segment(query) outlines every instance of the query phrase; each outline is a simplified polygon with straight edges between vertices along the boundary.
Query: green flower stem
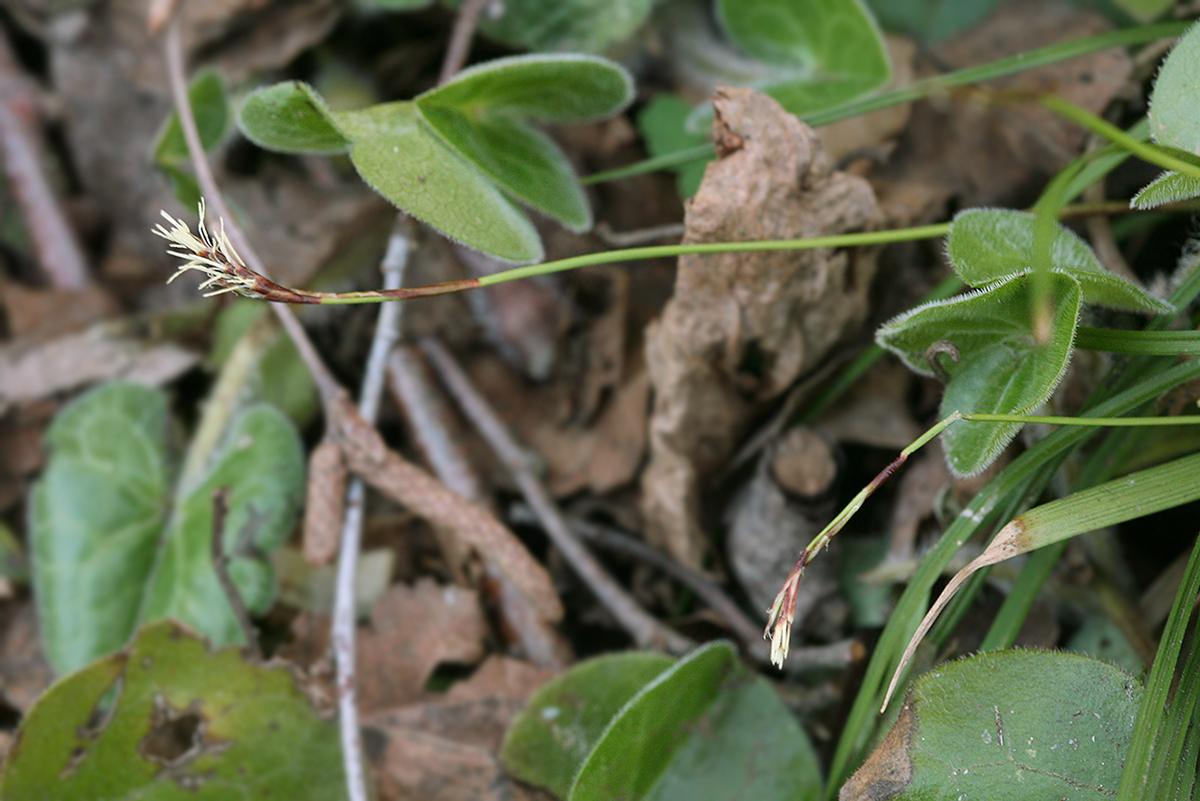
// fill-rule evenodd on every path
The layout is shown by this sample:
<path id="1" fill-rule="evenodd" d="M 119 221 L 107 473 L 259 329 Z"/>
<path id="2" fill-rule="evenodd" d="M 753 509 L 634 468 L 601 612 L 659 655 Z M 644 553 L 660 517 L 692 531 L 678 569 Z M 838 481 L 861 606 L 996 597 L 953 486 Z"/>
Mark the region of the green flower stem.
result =
<path id="1" fill-rule="evenodd" d="M 1081 327 L 1077 331 L 1075 346 L 1083 349 L 1116 353 L 1162 356 L 1191 356 L 1200 355 L 1200 331 L 1128 331 Z"/>
<path id="2" fill-rule="evenodd" d="M 1143 160 L 1169 170 L 1200 179 L 1200 165 L 1194 161 L 1175 156 L 1175 152 L 1138 139 L 1086 110 L 1056 95 L 1047 94 L 1040 97 L 1039 101 L 1042 106 L 1082 126 L 1115 144 L 1126 149 Z"/>
<path id="3" fill-rule="evenodd" d="M 908 87 L 884 93 L 803 117 L 805 123 L 817 128 L 842 120 L 943 93 L 950 89 L 1010 75 L 1106 49 L 1130 46 L 1181 35 L 1188 27 L 1188 22 L 1172 22 L 1132 28 L 1079 39 L 1019 54 L 983 65 L 965 69 L 917 82 Z M 650 159 L 625 167 L 594 174 L 583 179 L 583 184 L 595 184 L 651 172 L 668 167 L 675 167 L 713 156 L 714 148 L 710 143 Z"/>

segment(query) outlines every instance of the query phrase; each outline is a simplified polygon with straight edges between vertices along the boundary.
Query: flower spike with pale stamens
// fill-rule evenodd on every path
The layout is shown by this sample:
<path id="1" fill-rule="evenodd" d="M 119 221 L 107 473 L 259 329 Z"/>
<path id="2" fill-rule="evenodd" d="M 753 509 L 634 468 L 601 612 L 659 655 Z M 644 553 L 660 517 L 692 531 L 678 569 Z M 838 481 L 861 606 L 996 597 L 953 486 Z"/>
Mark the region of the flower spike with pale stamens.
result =
<path id="1" fill-rule="evenodd" d="M 222 219 L 220 231 L 215 233 L 204 226 L 205 206 L 202 198 L 199 204 L 199 221 L 197 233 L 193 234 L 187 224 L 162 211 L 162 215 L 171 225 L 170 229 L 160 223 L 153 229 L 154 233 L 170 242 L 174 248 L 167 250 L 171 255 L 184 260 L 184 264 L 168 279 L 169 283 L 188 270 L 198 270 L 208 277 L 200 286 L 201 290 L 217 287 L 204 293 L 205 298 L 231 291 L 252 298 L 266 299 L 270 296 L 270 282 L 247 267 L 234 249 L 225 232 Z"/>

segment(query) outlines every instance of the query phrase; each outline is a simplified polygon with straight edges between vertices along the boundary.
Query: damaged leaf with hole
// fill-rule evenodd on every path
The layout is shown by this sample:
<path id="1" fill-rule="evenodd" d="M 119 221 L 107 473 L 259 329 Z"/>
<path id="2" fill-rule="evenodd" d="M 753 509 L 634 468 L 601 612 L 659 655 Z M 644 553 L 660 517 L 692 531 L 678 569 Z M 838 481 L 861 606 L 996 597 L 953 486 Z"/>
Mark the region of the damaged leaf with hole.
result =
<path id="1" fill-rule="evenodd" d="M 0 797 L 11 800 L 54 798 L 155 798 L 222 799 L 226 798 L 337 799 L 345 790 L 335 724 L 321 718 L 289 669 L 248 663 L 234 647 L 216 651 L 175 622 L 165 621 L 146 626 L 127 650 L 108 656 L 61 680 L 42 697 L 25 718 L 0 777 Z"/>

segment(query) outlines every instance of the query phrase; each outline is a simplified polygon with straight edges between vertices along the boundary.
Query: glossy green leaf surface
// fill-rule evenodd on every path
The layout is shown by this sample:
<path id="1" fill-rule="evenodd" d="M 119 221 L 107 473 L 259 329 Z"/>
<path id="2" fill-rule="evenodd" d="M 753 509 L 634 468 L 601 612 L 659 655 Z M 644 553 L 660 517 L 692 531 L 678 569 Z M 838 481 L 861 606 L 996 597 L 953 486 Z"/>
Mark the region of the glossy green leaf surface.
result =
<path id="1" fill-rule="evenodd" d="M 713 643 L 697 650 L 645 686 L 612 721 L 578 773 L 570 794 L 571 801 L 608 801 L 612 799 L 710 799 L 753 798 L 759 801 L 820 797 L 820 770 L 806 735 L 766 681 L 746 670 L 728 643 Z"/>
<path id="2" fill-rule="evenodd" d="M 502 111 L 537 121 L 558 123 L 579 122 L 600 118 L 618 112 L 633 99 L 633 79 L 623 67 L 607 59 L 582 55 L 526 55 L 498 59 L 464 70 L 448 83 L 419 95 L 415 101 L 423 111 L 432 106 L 455 108 L 464 114 L 474 117 L 486 112 Z"/>
<path id="3" fill-rule="evenodd" d="M 531 224 L 480 171 L 446 144 L 421 118 L 413 102 L 380 104 L 361 111 L 336 113 L 340 123 L 354 140 L 350 155 L 357 170 L 374 189 L 413 216 L 429 224 L 451 238 L 510 262 L 532 262 L 540 260 L 543 254 L 539 237 Z"/>
<path id="4" fill-rule="evenodd" d="M 305 462 L 304 449 L 294 428 L 282 413 L 263 404 L 242 411 L 227 433 L 215 461 L 204 480 L 177 501 L 153 575 L 147 587 L 141 618 L 147 621 L 168 617 L 188 623 L 218 645 L 245 642 L 212 566 L 213 491 L 226 486 L 232 489 L 224 534 L 224 551 L 229 558 L 228 571 L 250 612 L 264 612 L 274 594 L 274 577 L 264 555 L 281 545 L 291 531 L 303 500 Z"/>
<path id="5" fill-rule="evenodd" d="M 287 669 L 248 664 L 235 649 L 215 651 L 174 622 L 164 621 L 144 628 L 127 651 L 111 655 L 54 684 L 27 713 L 0 777 L 0 794 L 8 801 L 40 801 L 47 798 L 131 801 L 138 799 L 210 801 L 235 798 L 338 799 L 346 797 L 336 724 L 319 717 Z"/>
<path id="6" fill-rule="evenodd" d="M 911 369 L 925 375 L 935 374 L 927 360 L 928 349 L 936 343 L 950 343 L 960 352 L 957 364 L 943 355 L 941 363 L 949 376 L 941 408 L 943 417 L 955 411 L 973 413 L 1020 413 L 1030 411 L 1047 400 L 1067 368 L 1082 299 L 1080 284 L 1072 276 L 1057 272 L 1050 275 L 1052 312 L 1049 341 L 1039 347 L 1031 332 L 1032 276 L 1022 275 L 957 298 L 926 304 L 896 317 L 877 330 L 876 342 L 897 354 Z M 984 468 L 1019 431 L 1020 424 L 961 421 L 947 429 L 942 438 L 949 464 L 956 475 L 971 475 Z"/>
<path id="7" fill-rule="evenodd" d="M 1017 274 L 1031 271 L 1036 217 L 1030 213 L 993 209 L 970 209 L 957 215 L 952 224 L 947 249 L 955 271 L 971 286 L 983 287 Z M 1058 224 L 1051 245 L 1052 271 L 1073 277 L 1081 285 L 1083 302 L 1155 314 L 1169 313 L 1173 310 L 1171 306 L 1104 268 L 1090 247 L 1072 231 Z"/>
<path id="8" fill-rule="evenodd" d="M 1110 799 L 1119 783 L 1143 687 L 1133 676 L 1104 662 L 1072 654 L 1029 651 L 994 651 L 943 665 L 917 679 L 905 701 L 894 729 L 841 790 L 841 797 L 931 801 L 984 798 L 994 801 L 1024 801 L 1028 799 Z"/>
<path id="9" fill-rule="evenodd" d="M 311 86 L 297 81 L 276 84 L 257 91 L 246 98 L 239 111 L 238 120 L 241 130 L 251 141 L 267 149 L 288 153 L 330 154 L 345 152 L 350 146 L 350 140 L 339 128 L 326 104 Z"/>
<path id="10" fill-rule="evenodd" d="M 90 391 L 65 408 L 46 432 L 49 460 L 31 495 L 29 536 L 35 593 L 44 648 L 51 665 L 59 674 L 76 670 L 96 658 L 123 647 L 134 629 L 146 579 L 151 570 L 168 507 L 171 473 L 167 455 L 168 414 L 164 393 L 135 384 L 115 383 Z"/>
<path id="11" fill-rule="evenodd" d="M 600 656 L 580 663 L 548 682 L 531 697 L 528 706 L 514 721 L 506 735 L 501 757 L 508 771 L 521 781 L 541 786 L 562 799 L 567 797 L 577 773 L 611 721 L 644 686 L 675 664 L 675 660 L 662 655 L 643 652 L 629 652 Z"/>
<path id="12" fill-rule="evenodd" d="M 1180 39 L 1168 55 L 1157 77 L 1151 97 L 1149 113 L 1151 135 L 1156 143 L 1181 149 L 1200 156 L 1200 102 L 1196 102 L 1200 94 L 1200 25 L 1193 25 Z"/>
<path id="13" fill-rule="evenodd" d="M 536 51 L 568 51 L 599 52 L 608 46 L 630 36 L 645 22 L 656 0 L 508 0 L 496 8 L 497 13 L 484 13 L 479 22 L 480 29 L 485 35 L 514 47 Z M 446 5 L 461 7 L 461 0 L 449 0 Z"/>

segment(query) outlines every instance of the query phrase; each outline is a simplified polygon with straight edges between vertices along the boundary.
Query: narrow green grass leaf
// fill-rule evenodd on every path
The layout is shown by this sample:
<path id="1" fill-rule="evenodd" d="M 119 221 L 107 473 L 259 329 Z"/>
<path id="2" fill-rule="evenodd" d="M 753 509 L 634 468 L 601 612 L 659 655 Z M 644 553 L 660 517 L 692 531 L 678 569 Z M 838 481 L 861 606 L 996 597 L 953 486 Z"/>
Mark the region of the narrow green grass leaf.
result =
<path id="1" fill-rule="evenodd" d="M 917 646 L 945 606 L 967 579 L 980 569 L 1094 529 L 1117 524 L 1200 499 L 1200 452 L 1156 467 L 1142 470 L 1034 508 L 1006 524 L 996 535 L 984 552 L 956 574 L 942 591 L 911 638 L 896 670 L 888 694 L 889 698 Z"/>

